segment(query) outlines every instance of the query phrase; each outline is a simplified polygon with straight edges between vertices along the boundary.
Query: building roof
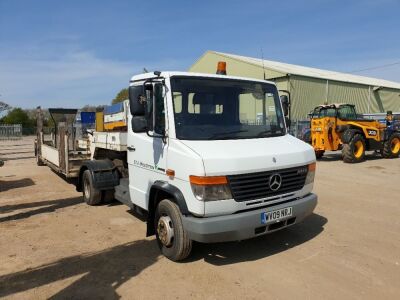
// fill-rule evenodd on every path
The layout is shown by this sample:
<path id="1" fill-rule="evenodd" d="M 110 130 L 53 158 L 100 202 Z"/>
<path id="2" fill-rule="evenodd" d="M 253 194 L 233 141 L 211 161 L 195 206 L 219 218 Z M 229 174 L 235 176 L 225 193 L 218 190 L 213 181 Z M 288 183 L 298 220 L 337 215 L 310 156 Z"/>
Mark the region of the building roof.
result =
<path id="1" fill-rule="evenodd" d="M 267 60 L 264 60 L 257 58 L 248 57 L 213 51 L 208 51 L 218 55 L 227 57 L 233 59 L 261 67 L 263 67 L 285 74 L 298 75 L 303 76 L 323 79 L 344 82 L 354 83 L 372 86 L 375 87 L 385 87 L 389 88 L 400 89 L 400 83 L 386 80 L 344 73 L 313 68 L 279 62 Z"/>

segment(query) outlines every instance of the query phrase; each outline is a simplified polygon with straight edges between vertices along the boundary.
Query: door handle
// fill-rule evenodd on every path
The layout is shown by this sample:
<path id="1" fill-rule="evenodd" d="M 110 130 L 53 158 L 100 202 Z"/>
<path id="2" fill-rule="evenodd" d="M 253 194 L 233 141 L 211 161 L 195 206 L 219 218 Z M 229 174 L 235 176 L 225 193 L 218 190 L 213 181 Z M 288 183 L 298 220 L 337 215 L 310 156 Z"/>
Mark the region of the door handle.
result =
<path id="1" fill-rule="evenodd" d="M 131 146 L 127 146 L 127 149 L 130 151 L 135 151 L 136 150 L 135 147 Z"/>

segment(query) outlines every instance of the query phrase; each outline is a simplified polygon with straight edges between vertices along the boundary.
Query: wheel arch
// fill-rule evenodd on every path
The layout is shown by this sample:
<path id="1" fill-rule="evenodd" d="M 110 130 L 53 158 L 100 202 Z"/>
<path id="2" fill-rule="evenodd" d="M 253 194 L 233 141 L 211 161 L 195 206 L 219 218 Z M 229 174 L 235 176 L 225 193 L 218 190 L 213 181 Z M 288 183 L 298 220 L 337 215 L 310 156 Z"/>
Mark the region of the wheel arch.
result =
<path id="1" fill-rule="evenodd" d="M 175 186 L 167 182 L 163 181 L 155 181 L 150 189 L 148 201 L 147 227 L 147 232 L 146 236 L 150 236 L 155 234 L 154 225 L 155 210 L 159 202 L 164 199 L 168 199 L 172 201 L 177 204 L 182 215 L 186 215 L 190 214 L 184 197 L 182 192 Z"/>
<path id="2" fill-rule="evenodd" d="M 365 135 L 362 129 L 363 128 L 358 127 L 354 125 L 349 125 L 349 126 L 343 133 L 341 137 L 341 141 L 345 144 L 348 144 L 351 140 L 355 134 L 361 134 L 365 140 Z"/>
<path id="3" fill-rule="evenodd" d="M 85 161 L 80 168 L 76 186 L 76 190 L 81 193 L 82 189 L 82 182 L 83 174 L 86 170 L 90 170 L 94 183 L 97 188 L 102 190 L 105 189 L 109 189 L 114 187 L 119 184 L 119 177 L 118 172 L 112 161 L 108 159 L 102 160 L 93 160 Z"/>

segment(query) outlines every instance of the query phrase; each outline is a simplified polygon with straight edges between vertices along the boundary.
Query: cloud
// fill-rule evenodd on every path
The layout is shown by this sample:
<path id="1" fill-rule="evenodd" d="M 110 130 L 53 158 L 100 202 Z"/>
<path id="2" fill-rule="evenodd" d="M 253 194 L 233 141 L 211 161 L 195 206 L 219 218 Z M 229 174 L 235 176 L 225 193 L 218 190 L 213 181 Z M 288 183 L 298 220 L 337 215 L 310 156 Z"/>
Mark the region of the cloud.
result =
<path id="1" fill-rule="evenodd" d="M 50 106 L 78 106 L 89 103 L 94 104 L 108 103 L 120 88 L 127 86 L 131 75 L 139 71 L 139 67 L 131 62 L 122 62 L 102 59 L 87 51 L 73 51 L 55 59 L 27 58 L 18 59 L 14 58 L 0 59 L 0 92 L 3 100 L 14 106 L 33 107 L 37 105 Z"/>
<path id="2" fill-rule="evenodd" d="M 183 68 L 182 61 L 170 59 L 137 62 L 131 61 L 114 60 L 102 58 L 89 51 L 77 50 L 77 47 L 71 47 L 65 53 L 55 56 L 53 51 L 47 52 L 42 48 L 43 53 L 38 53 L 36 48 L 27 56 L 18 51 L 17 56 L 10 55 L 10 50 L 7 56 L 0 54 L 0 99 L 16 107 L 31 108 L 40 105 L 44 107 L 81 107 L 87 104 L 97 105 L 104 104 L 109 104 L 120 89 L 128 86 L 130 78 L 134 75 L 142 72 L 144 66 L 149 70 L 166 70 L 171 69 L 175 70 L 179 67 Z"/>

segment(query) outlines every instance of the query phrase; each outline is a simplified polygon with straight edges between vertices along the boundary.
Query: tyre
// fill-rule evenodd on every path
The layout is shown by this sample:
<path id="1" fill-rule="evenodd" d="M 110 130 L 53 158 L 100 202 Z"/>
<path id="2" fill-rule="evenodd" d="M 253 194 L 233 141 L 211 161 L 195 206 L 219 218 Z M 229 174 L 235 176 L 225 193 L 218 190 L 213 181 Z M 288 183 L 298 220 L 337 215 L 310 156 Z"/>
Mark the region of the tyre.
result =
<path id="1" fill-rule="evenodd" d="M 323 150 L 318 150 L 316 151 L 315 152 L 316 158 L 319 159 L 323 157 L 325 151 Z"/>
<path id="2" fill-rule="evenodd" d="M 389 138 L 388 140 L 384 142 L 384 146 L 382 152 L 382 156 L 385 158 L 395 158 L 399 157 L 400 151 L 400 133 L 393 133 Z"/>
<path id="3" fill-rule="evenodd" d="M 83 174 L 82 181 L 82 188 L 84 201 L 89 205 L 97 205 L 101 203 L 101 198 L 102 200 L 101 194 L 102 196 L 101 191 L 93 187 L 93 179 L 90 170 L 85 170 Z"/>
<path id="4" fill-rule="evenodd" d="M 155 216 L 155 229 L 157 241 L 161 251 L 164 256 L 173 261 L 179 261 L 184 259 L 189 256 L 192 248 L 192 243 L 183 227 L 181 215 L 179 208 L 176 204 L 166 198 L 157 205 Z"/>
<path id="5" fill-rule="evenodd" d="M 114 195 L 115 191 L 114 189 L 110 190 L 106 190 L 102 191 L 102 201 L 100 202 L 105 203 L 111 203 L 116 200 L 115 199 Z"/>
<path id="6" fill-rule="evenodd" d="M 343 145 L 342 153 L 343 159 L 343 161 L 347 163 L 357 163 L 363 161 L 365 158 L 365 152 L 366 146 L 364 138 L 361 134 L 357 133 L 353 135 L 354 136 L 350 139 L 349 143 Z"/>

